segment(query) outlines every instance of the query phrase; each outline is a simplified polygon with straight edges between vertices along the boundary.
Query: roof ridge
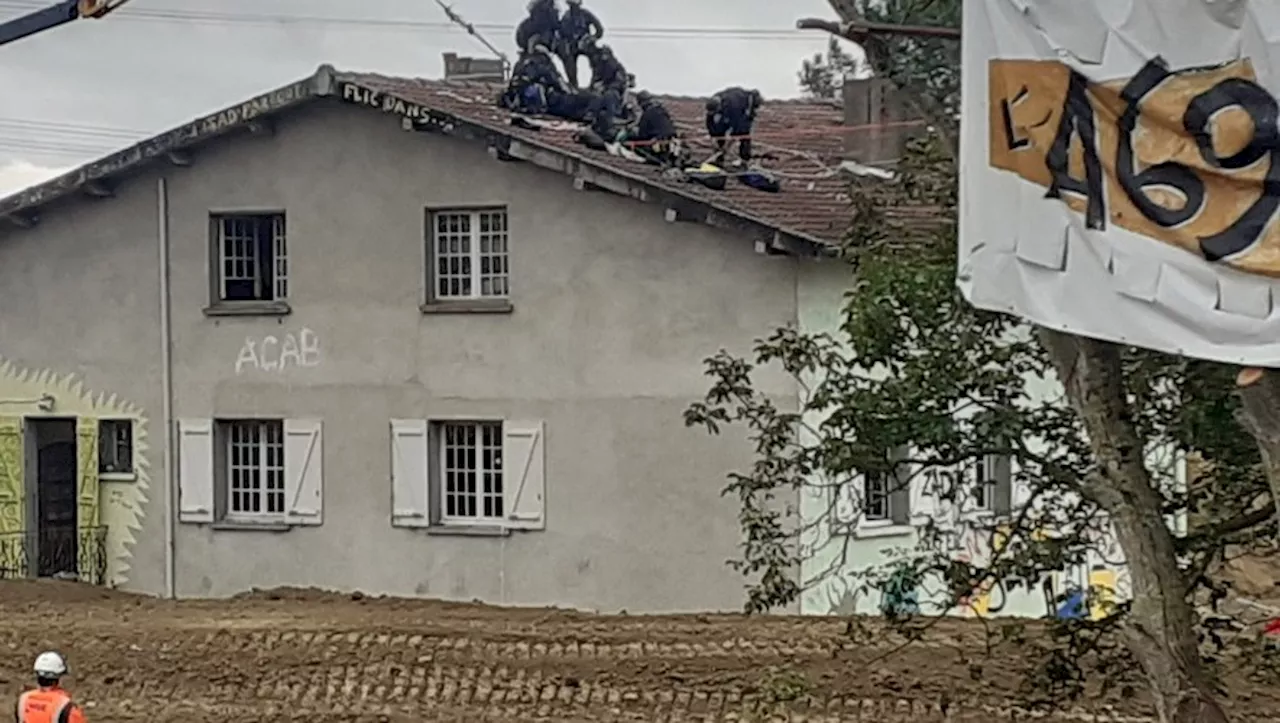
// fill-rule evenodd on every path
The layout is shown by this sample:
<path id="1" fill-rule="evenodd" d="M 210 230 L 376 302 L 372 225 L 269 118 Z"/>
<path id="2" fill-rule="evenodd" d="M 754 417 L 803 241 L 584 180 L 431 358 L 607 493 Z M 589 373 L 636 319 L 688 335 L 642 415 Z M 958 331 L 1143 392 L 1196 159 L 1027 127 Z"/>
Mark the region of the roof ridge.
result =
<path id="1" fill-rule="evenodd" d="M 367 78 L 395 82 L 405 82 L 428 86 L 438 84 L 472 87 L 497 88 L 502 84 L 481 81 L 402 75 L 387 75 L 382 73 L 346 70 L 338 70 L 336 75 L 348 79 Z M 839 109 L 843 105 L 839 100 L 814 98 L 800 97 L 766 99 L 766 105 L 780 105 L 829 109 Z M 694 95 L 667 93 L 649 90 L 657 99 L 666 100 L 697 102 L 706 102 L 712 95 Z"/>
<path id="2" fill-rule="evenodd" d="M 838 166 L 844 143 L 836 127 L 844 116 L 832 103 L 807 99 L 786 99 L 768 104 L 757 120 L 762 160 L 781 180 L 781 193 L 766 193 L 734 182 L 716 191 L 669 178 L 658 168 L 587 148 L 572 136 L 575 128 L 561 122 L 535 130 L 513 126 L 511 114 L 493 103 L 495 84 L 466 80 L 441 80 L 337 69 L 324 63 L 311 75 L 195 119 L 83 165 L 55 178 L 0 199 L 0 218 L 25 227 L 39 222 L 40 211 L 55 201 L 75 193 L 108 198 L 121 175 L 156 162 L 180 166 L 192 165 L 191 153 L 203 145 L 228 135 L 243 133 L 273 134 L 276 117 L 309 102 L 339 103 L 399 116 L 403 128 L 434 131 L 489 143 L 490 152 L 529 159 L 575 177 L 575 183 L 589 176 L 600 179 L 604 189 L 620 185 L 656 203 L 672 203 L 678 212 L 712 223 L 773 233 L 776 244 L 781 234 L 818 247 L 839 240 L 848 224 L 848 185 Z M 665 95 L 674 120 L 690 128 L 701 127 L 703 114 L 699 97 Z M 688 138 L 695 154 L 711 149 L 708 138 Z"/>

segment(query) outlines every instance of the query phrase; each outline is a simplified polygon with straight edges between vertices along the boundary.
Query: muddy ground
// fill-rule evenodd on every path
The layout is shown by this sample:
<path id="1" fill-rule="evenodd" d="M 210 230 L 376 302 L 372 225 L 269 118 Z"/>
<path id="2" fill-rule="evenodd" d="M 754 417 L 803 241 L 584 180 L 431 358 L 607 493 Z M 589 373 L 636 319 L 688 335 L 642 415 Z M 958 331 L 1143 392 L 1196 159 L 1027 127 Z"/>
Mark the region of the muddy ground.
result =
<path id="1" fill-rule="evenodd" d="M 786 713 L 793 720 L 935 721 L 949 711 L 953 720 L 1009 721 L 1030 646 L 1006 645 L 987 657 L 981 622 L 948 619 L 932 627 L 923 641 L 904 647 L 888 630 L 875 630 L 872 642 L 851 644 L 844 620 L 787 617 L 747 618 L 732 615 L 606 616 L 547 609 L 513 609 L 413 600 L 379 599 L 305 591 L 270 591 L 230 600 L 175 603 L 60 582 L 0 582 L 0 678 L 6 707 L 28 681 L 30 660 L 43 648 L 63 650 L 72 666 L 70 685 L 93 721 L 537 721 L 752 721 Z M 1241 719 L 1260 719 L 1280 712 L 1280 692 L 1266 685 L 1233 680 L 1230 704 Z M 1148 712 L 1139 697 L 1117 695 L 1080 705 L 1078 717 L 1061 708 L 1050 720 L 1091 719 L 1095 713 L 1142 717 Z"/>

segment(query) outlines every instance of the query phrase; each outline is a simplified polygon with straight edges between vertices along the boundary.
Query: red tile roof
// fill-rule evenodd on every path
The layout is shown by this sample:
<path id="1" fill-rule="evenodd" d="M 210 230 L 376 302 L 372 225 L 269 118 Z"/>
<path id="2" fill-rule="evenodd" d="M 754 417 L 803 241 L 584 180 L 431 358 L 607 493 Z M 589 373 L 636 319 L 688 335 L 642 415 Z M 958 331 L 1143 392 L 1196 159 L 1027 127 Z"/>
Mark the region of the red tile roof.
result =
<path id="1" fill-rule="evenodd" d="M 455 116 L 461 120 L 582 157 L 645 180 L 670 191 L 693 196 L 723 210 L 750 217 L 770 227 L 832 243 L 839 242 L 851 218 L 848 199 L 848 182 L 836 172 L 842 148 L 842 110 L 829 103 L 790 100 L 766 103 L 754 126 L 756 155 L 773 154 L 761 163 L 782 176 L 782 190 L 774 195 L 731 182 L 724 191 L 714 191 L 698 185 L 665 179 L 657 167 L 627 161 L 600 151 L 594 151 L 572 140 L 570 129 L 527 130 L 509 125 L 510 113 L 494 105 L 501 88 L 477 82 L 427 80 L 360 73 L 338 73 L 337 78 L 410 103 Z M 696 156 L 711 153 L 703 122 L 705 99 L 660 96 Z"/>
<path id="2" fill-rule="evenodd" d="M 156 161 L 184 165 L 187 151 L 225 136 L 252 131 L 260 121 L 334 94 L 345 84 L 449 118 L 498 138 L 516 139 L 640 182 L 674 196 L 688 198 L 760 226 L 824 245 L 839 243 L 850 221 L 849 184 L 837 172 L 843 141 L 842 111 L 832 104 L 809 101 L 778 101 L 765 104 L 754 127 L 756 153 L 767 168 L 781 175 L 781 192 L 769 194 L 731 181 L 723 192 L 664 177 L 658 168 L 595 151 L 573 141 L 570 127 L 529 130 L 510 125 L 510 113 L 496 106 L 499 87 L 475 82 L 430 80 L 341 72 L 323 64 L 315 74 L 153 136 L 45 182 L 0 199 L 0 217 L 25 227 L 38 222 L 42 210 L 58 199 L 83 192 L 101 196 L 99 185 L 108 193 L 116 178 Z M 696 157 L 712 153 L 703 124 L 705 98 L 661 97 Z"/>

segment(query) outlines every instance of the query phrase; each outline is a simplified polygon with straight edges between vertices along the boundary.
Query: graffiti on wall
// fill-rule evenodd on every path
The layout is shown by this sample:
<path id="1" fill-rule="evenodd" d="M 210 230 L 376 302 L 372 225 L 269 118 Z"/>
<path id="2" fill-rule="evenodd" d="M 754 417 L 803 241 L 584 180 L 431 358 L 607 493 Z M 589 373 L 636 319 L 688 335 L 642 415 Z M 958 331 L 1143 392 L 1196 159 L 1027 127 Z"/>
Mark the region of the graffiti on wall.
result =
<path id="1" fill-rule="evenodd" d="M 981 581 L 970 594 L 959 600 L 956 613 L 966 616 L 985 617 L 1005 613 L 1053 617 L 1101 619 L 1111 612 L 1115 603 L 1128 597 L 1132 591 L 1127 568 L 1114 536 L 1103 532 L 1092 532 L 1086 543 L 1089 549 L 1085 560 L 1048 573 L 1039 581 L 988 579 Z M 959 561 L 979 565 L 988 565 L 999 556 L 1008 540 L 1007 531 L 970 528 L 961 535 L 961 547 L 954 557 Z M 1010 605 L 1013 590 L 1026 595 L 1026 604 L 1013 611 Z M 1039 529 L 1032 536 L 1044 539 L 1048 533 Z"/>
<path id="2" fill-rule="evenodd" d="M 953 558 L 959 562 L 977 565 L 988 564 L 1000 554 L 1007 542 L 1007 533 L 1002 530 L 989 531 L 976 529 L 969 525 L 960 536 L 960 550 Z M 986 578 L 978 583 L 969 594 L 961 597 L 957 601 L 957 612 L 963 615 L 981 617 L 998 614 L 1004 611 L 1007 603 L 1008 592 L 1004 579 Z"/>
<path id="3" fill-rule="evenodd" d="M 251 370 L 280 373 L 292 368 L 311 368 L 319 365 L 321 360 L 321 351 L 319 338 L 311 329 L 304 327 L 297 333 L 289 332 L 280 336 L 268 335 L 258 338 L 246 338 L 238 353 L 235 362 L 235 373 L 238 375 Z"/>
<path id="4" fill-rule="evenodd" d="M 116 396 L 87 389 L 75 375 L 60 375 L 46 369 L 27 369 L 0 358 L 0 532 L 20 532 L 24 527 L 25 481 L 23 418 L 44 416 L 73 417 L 77 419 L 77 516 L 81 526 L 106 526 L 107 582 L 114 585 L 127 583 L 133 549 L 140 532 L 151 481 L 148 451 L 147 419 L 141 407 Z M 98 472 L 98 423 L 103 419 L 133 421 L 134 476 L 129 479 L 100 479 Z"/>

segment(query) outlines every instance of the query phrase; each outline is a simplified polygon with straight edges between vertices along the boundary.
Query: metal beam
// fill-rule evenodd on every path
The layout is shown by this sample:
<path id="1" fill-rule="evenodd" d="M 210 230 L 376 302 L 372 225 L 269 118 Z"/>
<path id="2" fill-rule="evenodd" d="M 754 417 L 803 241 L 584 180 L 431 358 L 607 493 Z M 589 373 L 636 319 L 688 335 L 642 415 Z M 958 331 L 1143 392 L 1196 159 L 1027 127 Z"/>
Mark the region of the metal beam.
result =
<path id="1" fill-rule="evenodd" d="M 902 36 L 959 40 L 961 36 L 961 29 L 941 26 L 913 25 L 871 22 L 858 18 L 843 22 L 838 22 L 814 18 L 807 18 L 797 21 L 796 28 L 803 30 L 821 30 L 846 39 L 859 44 L 874 36 Z"/>
<path id="2" fill-rule="evenodd" d="M 78 19 L 80 17 L 76 0 L 65 0 L 53 6 L 32 12 L 0 24 L 0 45 L 10 43 Z"/>

